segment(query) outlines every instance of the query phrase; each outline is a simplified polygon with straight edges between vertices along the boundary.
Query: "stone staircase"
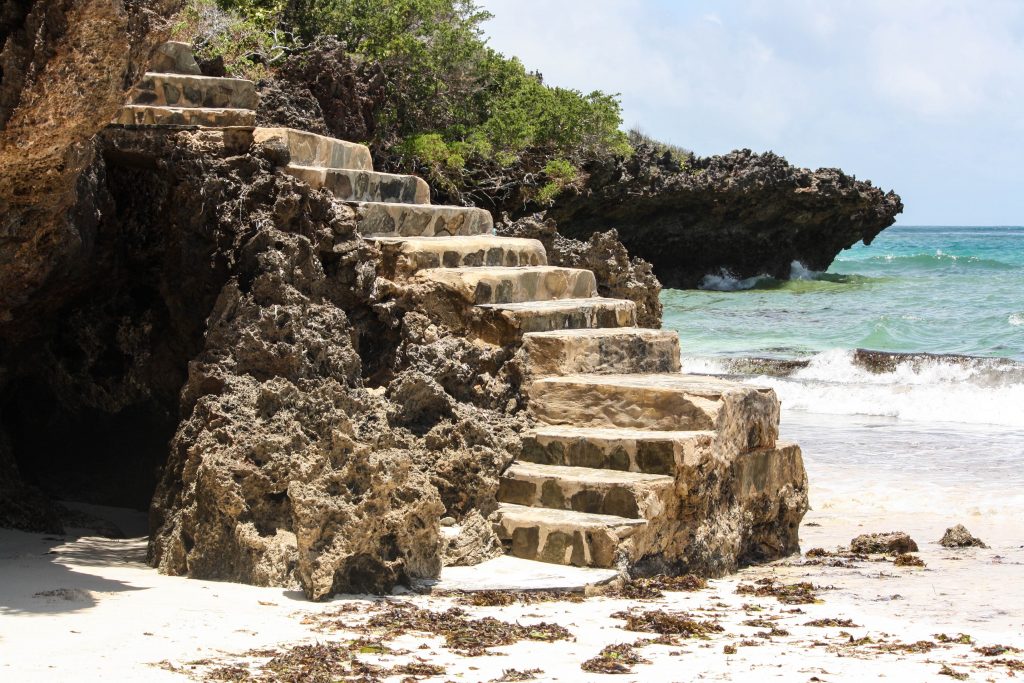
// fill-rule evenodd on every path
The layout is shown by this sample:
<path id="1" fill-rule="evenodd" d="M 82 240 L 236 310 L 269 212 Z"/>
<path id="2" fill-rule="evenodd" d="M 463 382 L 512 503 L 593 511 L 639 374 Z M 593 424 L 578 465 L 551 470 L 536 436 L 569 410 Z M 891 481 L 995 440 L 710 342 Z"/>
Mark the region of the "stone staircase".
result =
<path id="1" fill-rule="evenodd" d="M 147 73 L 115 120 L 115 124 L 252 128 L 253 143 L 283 145 L 291 158 L 282 170 L 311 185 L 331 192 L 354 208 L 362 236 L 377 243 L 384 255 L 381 277 L 435 282 L 459 297 L 477 320 L 471 327 L 484 342 L 517 345 L 529 380 L 529 405 L 538 425 L 524 436 L 522 454 L 501 477 L 494 526 L 512 556 L 575 566 L 627 568 L 653 557 L 682 566 L 700 520 L 695 490 L 701 477 L 731 477 L 742 483 L 722 494 L 736 509 L 734 524 L 743 525 L 743 497 L 763 493 L 775 499 L 802 465 L 797 447 L 776 442 L 780 406 L 773 392 L 711 378 L 681 374 L 679 340 L 675 332 L 637 328 L 633 301 L 599 297 L 593 272 L 548 265 L 544 246 L 537 240 L 494 236 L 491 214 L 478 208 L 430 205 L 428 185 L 420 178 L 375 172 L 367 147 L 287 128 L 255 128 L 256 93 L 251 82 L 185 73 Z M 180 70 L 191 70 L 186 58 L 164 60 L 164 64 L 186 63 Z"/>

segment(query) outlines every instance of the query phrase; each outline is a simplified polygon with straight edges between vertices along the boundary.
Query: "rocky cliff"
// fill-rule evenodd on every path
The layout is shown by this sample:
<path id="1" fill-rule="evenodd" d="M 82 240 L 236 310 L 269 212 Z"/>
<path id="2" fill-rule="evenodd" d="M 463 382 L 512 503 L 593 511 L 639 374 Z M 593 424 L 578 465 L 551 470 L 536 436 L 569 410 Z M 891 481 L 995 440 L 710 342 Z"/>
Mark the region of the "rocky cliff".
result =
<path id="1" fill-rule="evenodd" d="M 641 143 L 632 159 L 604 158 L 586 166 L 588 177 L 581 186 L 566 188 L 547 213 L 566 237 L 583 238 L 614 227 L 630 253 L 649 261 L 665 287 L 695 288 L 705 275 L 726 273 L 741 278 L 765 274 L 788 280 L 793 260 L 812 270 L 825 270 L 839 252 L 863 240 L 867 245 L 903 211 L 900 197 L 832 168 L 812 170 L 794 167 L 774 153 L 755 154 L 746 149 L 708 158 L 680 158 Z"/>
<path id="2" fill-rule="evenodd" d="M 314 600 L 342 591 L 386 591 L 411 577 L 436 575 L 442 561 L 476 561 L 499 548 L 493 529 L 481 520 L 495 509 L 500 476 L 522 449 L 527 381 L 520 336 L 506 334 L 502 320 L 439 281 L 388 278 L 388 255 L 355 230 L 360 217 L 353 206 L 285 172 L 291 149 L 271 139 L 261 141 L 251 127 L 107 126 L 160 34 L 159 16 L 169 8 L 80 1 L 49 21 L 45 6 L 20 18 L 43 17 L 22 43 L 34 46 L 21 86 L 2 138 L 4 227 L 0 249 L 0 525 L 59 531 L 63 512 L 55 499 L 144 508 L 151 511 L 150 561 L 168 573 L 270 585 L 300 586 Z M 806 505 L 806 483 L 796 450 L 783 488 L 760 497 L 768 472 L 752 455 L 706 478 L 696 471 L 686 474 L 687 509 L 700 510 L 705 522 L 685 544 L 655 537 L 646 544 L 660 551 L 650 570 L 680 568 L 718 574 L 744 562 L 790 552 Z M 555 259 L 595 270 L 597 290 L 633 300 L 644 323 L 658 327 L 657 283 L 645 262 L 631 258 L 611 232 L 584 241 L 564 240 L 538 218 L 502 228 L 544 239 Z M 464 522 L 465 533 L 446 548 L 438 529 L 442 515 Z M 103 45 L 98 59 L 85 59 L 93 40 Z M 89 84 L 88 98 L 60 84 Z M 37 26 L 64 27 L 50 34 Z"/>
<path id="3" fill-rule="evenodd" d="M 118 0 L 4 0 L 0 14 L 0 216 L 0 393 L 10 396 L 12 376 L 10 362 L 15 347 L 41 335 L 51 335 L 59 319 L 58 304 L 74 297 L 96 276 L 95 246 L 102 193 L 97 191 L 101 170 L 95 165 L 98 151 L 92 139 L 123 103 L 128 86 L 142 73 L 153 48 L 162 40 L 169 17 L 181 3 L 177 0 L 122 2 Z M 24 484 L 12 455 L 11 438 L 0 435 L 0 517 L 28 528 L 52 529 L 59 526 L 55 513 L 35 488 Z M 13 407 L 0 408 L 6 420 Z"/>

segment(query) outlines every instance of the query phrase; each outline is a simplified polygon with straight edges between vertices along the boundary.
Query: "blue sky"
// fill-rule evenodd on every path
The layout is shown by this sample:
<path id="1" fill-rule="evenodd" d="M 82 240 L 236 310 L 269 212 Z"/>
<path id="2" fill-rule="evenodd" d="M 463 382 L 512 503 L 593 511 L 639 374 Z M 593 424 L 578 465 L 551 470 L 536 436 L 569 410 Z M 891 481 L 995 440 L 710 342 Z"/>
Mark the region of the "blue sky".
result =
<path id="1" fill-rule="evenodd" d="M 835 166 L 901 194 L 906 208 L 899 224 L 1024 225 L 1024 0 L 759 0 L 477 0 L 496 16 L 484 26 L 493 48 L 520 57 L 528 68 L 540 71 L 548 83 L 589 91 L 595 89 L 621 93 L 625 125 L 705 155 L 747 146 L 756 151 L 772 150 L 803 167 Z"/>

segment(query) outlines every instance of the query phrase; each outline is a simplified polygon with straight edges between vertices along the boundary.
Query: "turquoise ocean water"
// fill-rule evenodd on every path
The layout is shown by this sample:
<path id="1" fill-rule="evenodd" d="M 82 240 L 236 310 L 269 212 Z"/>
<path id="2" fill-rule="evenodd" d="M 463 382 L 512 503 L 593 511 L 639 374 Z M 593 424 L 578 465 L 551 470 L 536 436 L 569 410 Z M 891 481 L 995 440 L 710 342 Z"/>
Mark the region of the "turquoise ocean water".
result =
<path id="1" fill-rule="evenodd" d="M 884 230 L 871 246 L 858 245 L 841 253 L 827 273 L 811 273 L 794 264 L 795 279 L 784 282 L 765 277 L 739 281 L 719 274 L 705 278 L 703 286 L 727 291 L 664 291 L 665 326 L 679 331 L 688 355 L 750 355 L 798 357 L 835 349 L 868 348 L 872 350 L 996 356 L 1024 360 L 1024 227 L 895 227 Z"/>
<path id="2" fill-rule="evenodd" d="M 870 246 L 858 245 L 841 253 L 826 273 L 813 273 L 794 262 L 792 280 L 783 282 L 766 277 L 738 280 L 725 273 L 709 273 L 699 290 L 664 290 L 664 327 L 680 332 L 684 371 L 727 374 L 737 365 L 731 360 L 744 357 L 805 360 L 807 365 L 794 370 L 739 377 L 744 382 L 774 387 L 783 404 L 781 434 L 802 444 L 813 490 L 815 482 L 849 482 L 849 497 L 880 481 L 879 505 L 933 507 L 937 494 L 959 510 L 986 510 L 1018 516 L 1024 513 L 1024 227 L 953 227 L 923 226 L 887 228 Z M 892 352 L 936 354 L 923 360 L 907 358 L 883 373 L 856 361 L 855 348 Z"/>

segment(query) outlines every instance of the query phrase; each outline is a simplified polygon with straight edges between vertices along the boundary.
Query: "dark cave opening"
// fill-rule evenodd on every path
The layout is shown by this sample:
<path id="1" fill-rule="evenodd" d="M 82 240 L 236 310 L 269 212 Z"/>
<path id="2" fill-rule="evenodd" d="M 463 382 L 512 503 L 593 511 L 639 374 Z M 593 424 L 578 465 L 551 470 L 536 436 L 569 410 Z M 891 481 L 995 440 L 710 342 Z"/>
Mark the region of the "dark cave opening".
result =
<path id="1" fill-rule="evenodd" d="M 67 406 L 45 382 L 36 377 L 26 377 L 10 386 L 0 411 L 2 421 L 16 465 L 23 481 L 37 488 L 51 499 L 144 510 L 148 508 L 168 453 L 168 444 L 177 425 L 177 415 L 155 401 L 139 403 L 111 412 L 85 406 Z"/>

